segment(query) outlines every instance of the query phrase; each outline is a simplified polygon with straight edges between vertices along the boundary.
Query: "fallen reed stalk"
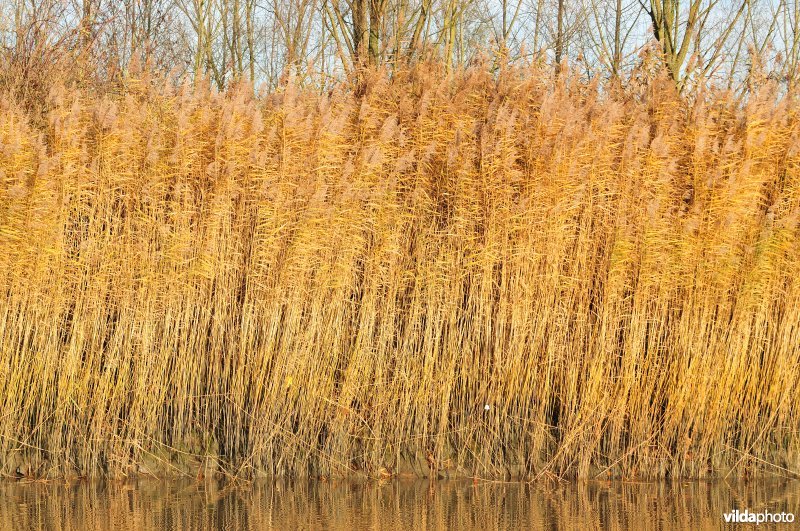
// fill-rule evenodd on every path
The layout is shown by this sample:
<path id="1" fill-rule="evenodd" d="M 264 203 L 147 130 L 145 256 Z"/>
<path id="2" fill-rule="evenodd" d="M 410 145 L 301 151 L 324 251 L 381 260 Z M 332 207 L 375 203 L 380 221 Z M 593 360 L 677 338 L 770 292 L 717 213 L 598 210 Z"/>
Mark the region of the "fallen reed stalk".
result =
<path id="1" fill-rule="evenodd" d="M 496 77 L 479 68 L 445 78 L 424 69 L 370 80 L 363 94 L 343 84 L 328 95 L 288 86 L 277 94 L 254 100 L 244 88 L 221 94 L 199 87 L 175 89 L 131 82 L 122 95 L 102 96 L 54 88 L 43 128 L 7 95 L 0 102 L 0 461 L 6 474 L 41 476 L 223 470 L 234 475 L 453 474 L 481 477 L 679 477 L 800 471 L 800 237 L 800 124 L 795 101 L 765 91 L 742 103 L 723 93 L 700 94 L 689 104 L 658 80 L 637 94 L 621 94 L 571 80 L 554 83 L 539 71 L 507 71 Z"/>

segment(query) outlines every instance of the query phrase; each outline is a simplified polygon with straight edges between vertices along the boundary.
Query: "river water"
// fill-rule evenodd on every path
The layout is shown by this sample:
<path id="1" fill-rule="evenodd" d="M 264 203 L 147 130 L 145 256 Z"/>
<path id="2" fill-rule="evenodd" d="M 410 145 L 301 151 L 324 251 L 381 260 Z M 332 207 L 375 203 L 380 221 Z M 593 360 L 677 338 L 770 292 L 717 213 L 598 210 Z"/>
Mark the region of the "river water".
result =
<path id="1" fill-rule="evenodd" d="M 405 480 L 378 482 L 328 481 L 262 481 L 233 487 L 213 482 L 139 480 L 135 482 L 80 483 L 76 484 L 0 482 L 0 528 L 14 530 L 263 530 L 274 529 L 379 530 L 462 529 L 633 530 L 747 529 L 756 526 L 725 523 L 723 514 L 733 510 L 775 513 L 790 512 L 800 517 L 800 482 L 777 479 L 770 480 L 660 483 L 602 482 L 540 484 Z M 787 524 L 759 525 L 759 529 L 800 529 L 798 522 Z"/>

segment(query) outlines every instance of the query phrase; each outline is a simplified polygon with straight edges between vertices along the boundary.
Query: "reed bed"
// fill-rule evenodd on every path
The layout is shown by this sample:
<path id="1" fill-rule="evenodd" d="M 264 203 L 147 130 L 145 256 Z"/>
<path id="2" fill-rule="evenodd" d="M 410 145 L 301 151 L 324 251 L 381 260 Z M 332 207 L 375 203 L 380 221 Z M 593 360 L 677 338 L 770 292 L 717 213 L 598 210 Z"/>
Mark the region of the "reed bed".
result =
<path id="1" fill-rule="evenodd" d="M 513 69 L 493 75 L 483 66 L 444 77 L 433 66 L 394 75 L 375 74 L 360 87 L 343 84 L 324 94 L 289 83 L 276 94 L 254 98 L 246 87 L 218 93 L 201 85 L 180 87 L 133 80 L 118 95 L 53 88 L 44 119 L 33 120 L 11 96 L 0 97 L 0 463 L 5 474 L 30 476 L 203 474 L 312 476 L 367 475 L 477 476 L 482 478 L 631 477 L 661 478 L 800 474 L 800 109 L 793 98 L 764 90 L 743 102 L 723 92 L 697 93 L 689 102 L 658 78 L 636 94 L 533 69 Z"/>

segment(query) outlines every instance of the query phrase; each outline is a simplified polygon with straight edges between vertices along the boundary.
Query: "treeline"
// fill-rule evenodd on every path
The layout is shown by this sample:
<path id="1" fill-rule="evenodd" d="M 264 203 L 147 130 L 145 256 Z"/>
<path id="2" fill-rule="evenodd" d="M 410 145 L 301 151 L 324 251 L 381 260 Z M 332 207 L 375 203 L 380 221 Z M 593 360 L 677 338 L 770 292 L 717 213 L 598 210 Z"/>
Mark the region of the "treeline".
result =
<path id="1" fill-rule="evenodd" d="M 122 78 L 140 65 L 182 78 L 208 76 L 219 89 L 245 78 L 274 89 L 290 71 L 303 81 L 326 85 L 370 65 L 385 65 L 389 70 L 425 59 L 437 60 L 448 70 L 490 59 L 498 68 L 510 63 L 541 63 L 557 69 L 565 60 L 587 77 L 623 78 L 640 65 L 662 66 L 681 90 L 710 83 L 747 92 L 770 77 L 788 90 L 796 85 L 800 71 L 800 0 L 507 0 L 3 0 L 0 4 L 0 83 L 24 92 L 39 91 L 56 77 L 108 81 Z"/>

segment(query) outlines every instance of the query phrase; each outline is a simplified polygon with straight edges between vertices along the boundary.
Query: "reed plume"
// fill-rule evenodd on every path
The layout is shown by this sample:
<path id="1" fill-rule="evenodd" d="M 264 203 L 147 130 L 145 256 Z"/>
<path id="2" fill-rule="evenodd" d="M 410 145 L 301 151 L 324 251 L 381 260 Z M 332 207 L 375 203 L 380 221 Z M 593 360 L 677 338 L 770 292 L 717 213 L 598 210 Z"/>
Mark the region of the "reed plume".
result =
<path id="1" fill-rule="evenodd" d="M 425 66 L 392 78 L 376 75 L 362 92 L 343 84 L 325 95 L 289 84 L 275 94 L 255 99 L 245 87 L 220 94 L 199 86 L 178 88 L 133 82 L 118 96 L 54 88 L 41 126 L 9 95 L 0 98 L 0 458 L 5 473 L 44 476 L 195 473 L 197 468 L 239 475 L 460 475 L 486 477 L 685 477 L 800 473 L 800 237 L 800 123 L 794 98 L 763 91 L 744 103 L 725 93 L 708 92 L 687 101 L 658 79 L 639 94 L 625 94 L 569 78 L 553 84 L 543 72 L 518 68 L 493 75 L 481 67 L 445 76 Z"/>

